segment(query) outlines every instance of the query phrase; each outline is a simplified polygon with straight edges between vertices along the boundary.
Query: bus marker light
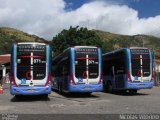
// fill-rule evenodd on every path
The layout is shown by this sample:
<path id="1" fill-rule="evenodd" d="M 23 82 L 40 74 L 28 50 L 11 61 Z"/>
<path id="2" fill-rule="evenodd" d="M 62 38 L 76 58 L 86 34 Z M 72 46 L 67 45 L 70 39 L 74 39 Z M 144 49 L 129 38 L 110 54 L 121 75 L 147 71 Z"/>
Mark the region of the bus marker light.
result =
<path id="1" fill-rule="evenodd" d="M 14 73 L 12 71 L 11 76 L 11 84 L 15 87 L 17 87 L 16 82 L 15 84 Z"/>
<path id="2" fill-rule="evenodd" d="M 100 79 L 98 83 L 98 84 L 102 84 L 103 82 L 103 75 L 101 73 L 100 78 Z"/>
<path id="3" fill-rule="evenodd" d="M 138 77 L 141 77 L 141 71 L 139 69 L 138 73 Z"/>
<path id="4" fill-rule="evenodd" d="M 51 80 L 52 76 L 51 78 L 51 72 L 50 74 L 49 72 L 47 81 L 45 85 L 46 86 L 47 86 L 51 84 Z"/>
<path id="5" fill-rule="evenodd" d="M 132 82 L 130 76 L 130 72 L 128 70 L 127 76 L 127 80 L 130 82 Z"/>
<path id="6" fill-rule="evenodd" d="M 154 72 L 152 70 L 152 74 L 151 81 L 154 81 Z"/>
<path id="7" fill-rule="evenodd" d="M 73 79 L 73 74 L 71 72 L 70 77 L 70 83 L 74 85 L 75 85 L 75 81 Z"/>

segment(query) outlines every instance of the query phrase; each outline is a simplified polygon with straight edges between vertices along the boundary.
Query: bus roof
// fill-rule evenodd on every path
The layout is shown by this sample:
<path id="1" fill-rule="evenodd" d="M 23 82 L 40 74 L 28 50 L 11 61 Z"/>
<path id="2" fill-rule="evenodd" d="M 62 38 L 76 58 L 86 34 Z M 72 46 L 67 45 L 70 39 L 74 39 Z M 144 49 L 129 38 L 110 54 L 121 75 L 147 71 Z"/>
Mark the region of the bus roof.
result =
<path id="1" fill-rule="evenodd" d="M 147 49 L 149 48 L 139 47 L 131 47 L 128 49 Z"/>
<path id="2" fill-rule="evenodd" d="M 130 47 L 128 48 L 122 48 L 109 52 L 102 54 L 105 55 L 112 54 L 116 52 L 128 49 L 147 49 L 149 48 L 139 47 Z"/>
<path id="3" fill-rule="evenodd" d="M 74 46 L 74 48 L 98 48 L 95 46 Z"/>
<path id="4" fill-rule="evenodd" d="M 44 43 L 32 42 L 21 42 L 16 44 L 19 44 L 17 45 L 28 44 L 34 44 L 43 45 L 47 45 Z"/>
<path id="5" fill-rule="evenodd" d="M 127 49 L 128 48 L 122 48 L 120 49 L 114 50 L 110 52 L 104 53 L 103 55 L 111 54 L 119 51 Z"/>
<path id="6" fill-rule="evenodd" d="M 70 49 L 73 48 L 97 48 L 99 47 L 91 46 L 71 46 L 73 47 L 69 47 L 66 49 L 61 53 L 56 56 L 52 59 L 52 63 L 54 61 L 58 61 L 62 58 L 64 53 Z"/>

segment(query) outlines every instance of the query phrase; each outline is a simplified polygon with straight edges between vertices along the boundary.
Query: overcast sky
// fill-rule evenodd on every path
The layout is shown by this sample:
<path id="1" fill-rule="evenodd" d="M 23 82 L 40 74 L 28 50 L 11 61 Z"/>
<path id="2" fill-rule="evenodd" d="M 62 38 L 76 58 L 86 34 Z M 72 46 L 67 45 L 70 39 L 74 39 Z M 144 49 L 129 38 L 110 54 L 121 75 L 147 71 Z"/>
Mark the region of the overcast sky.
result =
<path id="1" fill-rule="evenodd" d="M 78 26 L 87 27 L 90 29 L 97 29 L 114 33 L 128 35 L 143 34 L 152 35 L 160 37 L 160 7 L 156 7 L 158 3 L 155 2 L 160 2 L 159 0 L 130 0 L 130 2 L 123 0 L 82 0 L 79 2 L 77 2 L 81 0 L 22 0 L 0 0 L 0 27 L 10 27 L 18 29 L 28 33 L 37 35 L 46 39 L 51 40 L 53 36 L 60 32 L 64 29 L 68 29 L 70 25 L 75 26 L 80 25 Z M 147 8 L 149 4 L 151 8 Z M 154 1 L 156 4 L 153 5 Z"/>

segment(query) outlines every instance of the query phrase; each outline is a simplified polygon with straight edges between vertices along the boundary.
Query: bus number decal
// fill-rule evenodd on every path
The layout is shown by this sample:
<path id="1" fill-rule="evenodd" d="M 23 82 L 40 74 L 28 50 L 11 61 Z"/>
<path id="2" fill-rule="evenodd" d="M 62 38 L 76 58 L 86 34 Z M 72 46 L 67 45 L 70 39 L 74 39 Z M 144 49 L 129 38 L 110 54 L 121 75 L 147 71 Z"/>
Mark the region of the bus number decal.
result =
<path id="1" fill-rule="evenodd" d="M 95 61 L 93 60 L 89 60 L 88 63 L 91 64 L 95 64 Z"/>
<path id="2" fill-rule="evenodd" d="M 94 60 L 89 60 L 88 62 L 89 66 L 91 64 L 92 65 L 97 64 L 99 63 Z"/>
<path id="3" fill-rule="evenodd" d="M 46 61 L 42 61 L 41 59 L 34 59 L 34 63 L 46 63 Z"/>

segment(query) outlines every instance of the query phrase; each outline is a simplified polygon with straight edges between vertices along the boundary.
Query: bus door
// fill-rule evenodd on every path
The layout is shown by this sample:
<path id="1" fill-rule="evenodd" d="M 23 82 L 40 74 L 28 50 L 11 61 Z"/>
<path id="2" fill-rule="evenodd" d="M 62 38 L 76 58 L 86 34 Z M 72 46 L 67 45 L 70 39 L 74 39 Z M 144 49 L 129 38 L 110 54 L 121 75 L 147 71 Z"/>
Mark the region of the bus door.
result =
<path id="1" fill-rule="evenodd" d="M 137 82 L 135 81 L 140 82 L 150 81 L 151 80 L 150 61 L 150 54 L 148 49 L 131 49 L 131 80 Z"/>
<path id="2" fill-rule="evenodd" d="M 99 80 L 98 78 L 99 76 L 99 65 L 98 56 L 98 52 L 97 48 L 80 48 L 75 50 L 75 82 L 78 84 L 97 84 Z"/>
<path id="3" fill-rule="evenodd" d="M 25 44 L 19 44 L 17 48 L 17 77 L 16 81 L 17 85 L 24 86 L 44 85 L 45 85 L 47 79 L 46 76 L 46 64 L 47 66 L 46 57 L 46 47 L 45 45 L 41 45 Z"/>

